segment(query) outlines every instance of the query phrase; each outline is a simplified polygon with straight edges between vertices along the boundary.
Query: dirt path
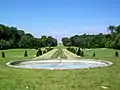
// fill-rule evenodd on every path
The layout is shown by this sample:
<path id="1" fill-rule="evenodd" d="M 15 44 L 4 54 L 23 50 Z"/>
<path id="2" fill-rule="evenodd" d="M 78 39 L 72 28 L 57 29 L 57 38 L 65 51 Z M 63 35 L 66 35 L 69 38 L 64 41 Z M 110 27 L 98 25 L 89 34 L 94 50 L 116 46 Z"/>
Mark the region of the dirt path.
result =
<path id="1" fill-rule="evenodd" d="M 50 59 L 53 54 L 57 52 L 58 49 L 54 49 L 38 57 L 32 59 L 35 60 L 46 59 Z"/>

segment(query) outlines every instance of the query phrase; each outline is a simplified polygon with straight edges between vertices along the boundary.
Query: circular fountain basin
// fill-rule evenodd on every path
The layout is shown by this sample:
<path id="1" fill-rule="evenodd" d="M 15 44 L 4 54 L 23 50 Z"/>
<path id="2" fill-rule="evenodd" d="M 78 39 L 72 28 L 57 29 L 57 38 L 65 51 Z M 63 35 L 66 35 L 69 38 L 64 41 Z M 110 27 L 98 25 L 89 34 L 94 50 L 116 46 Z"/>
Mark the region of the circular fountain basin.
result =
<path id="1" fill-rule="evenodd" d="M 19 68 L 34 69 L 48 69 L 52 70 L 57 69 L 78 69 L 93 68 L 98 68 L 108 66 L 114 63 L 106 61 L 101 60 L 97 60 L 85 59 L 85 60 L 83 59 L 81 60 L 40 60 L 32 61 L 34 60 L 24 61 L 18 61 L 8 62 L 7 65 L 11 67 Z"/>

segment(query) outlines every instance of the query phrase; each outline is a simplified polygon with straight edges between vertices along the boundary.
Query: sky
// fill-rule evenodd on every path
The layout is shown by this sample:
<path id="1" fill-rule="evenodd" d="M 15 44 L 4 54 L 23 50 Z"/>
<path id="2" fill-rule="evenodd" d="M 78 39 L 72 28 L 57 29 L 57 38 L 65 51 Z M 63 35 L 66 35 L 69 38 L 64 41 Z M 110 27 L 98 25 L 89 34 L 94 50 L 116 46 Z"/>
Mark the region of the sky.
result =
<path id="1" fill-rule="evenodd" d="M 110 25 L 119 25 L 120 23 L 120 0 L 0 0 L 0 23 L 9 26 L 13 26 L 23 30 L 27 33 L 30 33 L 36 37 L 40 37 L 43 35 L 52 36 L 58 39 L 59 43 L 61 39 L 61 38 L 66 36 L 69 37 L 77 34 L 78 35 L 84 34 L 85 33 L 90 34 L 107 33 L 107 26 Z"/>

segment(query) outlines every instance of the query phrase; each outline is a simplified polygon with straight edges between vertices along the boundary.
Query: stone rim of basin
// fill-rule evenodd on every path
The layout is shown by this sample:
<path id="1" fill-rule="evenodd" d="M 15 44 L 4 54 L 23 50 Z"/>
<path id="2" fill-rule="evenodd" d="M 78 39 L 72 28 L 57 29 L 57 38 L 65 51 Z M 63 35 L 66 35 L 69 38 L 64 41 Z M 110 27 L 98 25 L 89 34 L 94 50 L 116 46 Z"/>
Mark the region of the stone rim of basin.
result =
<path id="1" fill-rule="evenodd" d="M 11 67 L 19 68 L 16 66 L 16 64 L 23 63 L 23 64 L 27 62 L 27 63 L 38 63 L 39 62 L 39 63 L 54 63 L 54 62 L 65 63 L 68 62 L 71 63 L 72 62 L 73 63 L 81 62 L 81 63 L 84 62 L 84 63 L 96 63 L 98 64 L 101 63 L 105 65 L 99 66 L 99 67 L 89 67 L 89 68 L 101 68 L 101 67 L 106 67 L 106 66 L 109 66 L 112 65 L 113 63 L 109 61 L 104 61 L 104 60 L 94 60 L 94 59 L 79 59 L 79 60 L 25 60 L 25 61 L 21 60 L 21 61 L 11 61 L 11 62 L 7 62 L 6 65 Z M 58 69 L 55 68 L 24 68 L 24 69 L 49 69 L 49 70 L 58 70 Z M 63 70 L 63 69 L 65 70 L 70 68 L 59 68 L 59 70 Z M 73 70 L 73 69 L 86 69 L 86 68 L 71 68 Z M 89 69 L 87 68 L 87 69 Z M 19 67 L 20 68 L 20 67 Z"/>

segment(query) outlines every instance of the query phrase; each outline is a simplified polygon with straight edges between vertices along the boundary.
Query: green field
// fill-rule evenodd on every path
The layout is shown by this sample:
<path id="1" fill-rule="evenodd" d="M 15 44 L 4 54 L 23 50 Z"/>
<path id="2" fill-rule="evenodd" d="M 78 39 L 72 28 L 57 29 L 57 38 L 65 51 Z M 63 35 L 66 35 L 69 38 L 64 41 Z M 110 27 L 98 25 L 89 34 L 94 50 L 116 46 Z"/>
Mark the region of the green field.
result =
<path id="1" fill-rule="evenodd" d="M 10 49 L 11 50 L 4 50 L 5 54 L 6 54 L 6 58 L 3 58 L 0 56 L 0 90 L 105 90 L 100 86 L 104 86 L 108 87 L 108 90 L 120 90 L 120 67 L 120 57 L 115 57 L 114 54 L 116 50 L 110 49 L 97 49 L 85 50 L 84 53 L 85 57 L 81 57 L 84 58 L 94 58 L 92 57 L 92 53 L 94 52 L 96 53 L 96 57 L 94 57 L 95 59 L 99 59 L 111 61 L 114 63 L 112 66 L 101 68 L 90 69 L 74 70 L 34 70 L 24 69 L 12 68 L 5 65 L 8 61 L 20 60 L 24 60 L 35 57 L 36 51 L 37 50 L 31 49 L 26 49 L 27 50 L 28 52 L 28 56 L 26 59 L 24 56 L 24 51 L 25 49 Z M 1 56 L 2 49 L 0 52 L 0 54 Z M 120 54 L 120 51 L 118 51 L 119 52 Z"/>

